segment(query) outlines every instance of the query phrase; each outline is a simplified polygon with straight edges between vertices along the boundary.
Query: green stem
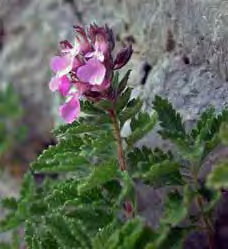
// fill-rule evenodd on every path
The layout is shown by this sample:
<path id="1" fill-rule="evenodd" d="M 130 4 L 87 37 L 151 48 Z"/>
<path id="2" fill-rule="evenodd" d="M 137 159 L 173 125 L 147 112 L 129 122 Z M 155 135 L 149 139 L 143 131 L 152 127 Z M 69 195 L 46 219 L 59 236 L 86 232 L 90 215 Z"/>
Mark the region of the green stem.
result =
<path id="1" fill-rule="evenodd" d="M 114 106 L 113 107 L 109 112 L 113 126 L 114 130 L 114 134 L 117 144 L 118 157 L 119 165 L 121 171 L 125 171 L 127 170 L 125 157 L 123 148 L 121 135 L 120 132 L 120 128 L 117 116 L 115 111 Z M 127 216 L 128 220 L 129 219 L 133 217 L 133 209 L 132 204 L 131 202 L 127 200 L 125 203 L 125 209 Z"/>
<path id="2" fill-rule="evenodd" d="M 116 113 L 113 107 L 111 110 L 109 110 L 110 115 L 114 130 L 114 134 L 117 144 L 118 157 L 119 165 L 121 170 L 124 171 L 126 170 L 126 165 L 124 153 L 122 142 L 122 141 L 120 133 L 120 129 Z"/>
<path id="3" fill-rule="evenodd" d="M 213 228 L 209 218 L 204 212 L 203 201 L 202 196 L 197 196 L 197 199 L 196 199 L 198 207 L 200 211 L 202 216 L 201 217 L 204 228 L 205 227 L 207 235 L 208 242 L 210 249 L 215 249 L 214 234 Z"/>
<path id="4" fill-rule="evenodd" d="M 205 214 L 204 209 L 203 199 L 202 195 L 198 194 L 198 195 L 196 198 L 196 203 L 200 212 L 201 216 L 201 221 L 203 225 L 203 227 L 205 227 L 207 239 L 208 239 L 209 248 L 211 249 L 215 249 L 214 233 L 213 226 L 211 222 L 209 217 Z M 193 168 L 192 173 L 193 180 L 195 187 L 196 191 L 198 192 L 199 187 L 198 178 L 198 174 L 197 170 L 194 169 L 196 168 Z"/>

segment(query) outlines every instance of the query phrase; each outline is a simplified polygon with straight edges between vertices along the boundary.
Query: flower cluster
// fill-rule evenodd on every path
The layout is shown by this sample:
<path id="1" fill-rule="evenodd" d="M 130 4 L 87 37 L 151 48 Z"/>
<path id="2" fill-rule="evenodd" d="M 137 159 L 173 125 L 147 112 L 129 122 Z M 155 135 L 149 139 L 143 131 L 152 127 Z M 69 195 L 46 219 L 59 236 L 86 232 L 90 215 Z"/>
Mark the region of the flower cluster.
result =
<path id="1" fill-rule="evenodd" d="M 100 27 L 95 24 L 91 24 L 86 30 L 79 26 L 74 26 L 76 34 L 73 44 L 66 40 L 59 43 L 61 50 L 59 56 L 55 56 L 51 59 L 50 66 L 55 75 L 51 80 L 49 84 L 50 91 L 58 91 L 66 100 L 59 110 L 60 114 L 66 123 L 71 123 L 78 118 L 80 111 L 80 104 L 79 99 L 81 96 L 92 97 L 98 100 L 105 96 L 106 90 L 110 87 L 113 71 L 119 69 L 125 65 L 131 57 L 132 51 L 131 45 L 125 48 L 123 48 L 114 59 L 112 54 L 115 46 L 115 42 L 112 30 L 106 26 Z"/>

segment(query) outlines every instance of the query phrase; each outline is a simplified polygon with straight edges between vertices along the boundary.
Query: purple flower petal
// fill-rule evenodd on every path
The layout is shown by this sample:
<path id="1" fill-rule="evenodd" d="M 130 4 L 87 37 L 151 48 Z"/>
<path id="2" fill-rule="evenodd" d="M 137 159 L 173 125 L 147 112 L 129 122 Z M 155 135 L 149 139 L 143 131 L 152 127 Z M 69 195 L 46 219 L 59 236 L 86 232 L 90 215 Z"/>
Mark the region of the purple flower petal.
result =
<path id="1" fill-rule="evenodd" d="M 86 64 L 78 68 L 77 73 L 78 78 L 83 82 L 87 82 L 93 85 L 101 85 L 104 79 L 106 73 L 106 69 L 105 67 L 99 60 L 95 59 L 90 59 Z"/>
<path id="2" fill-rule="evenodd" d="M 74 95 L 70 100 L 62 105 L 59 109 L 60 116 L 62 117 L 65 122 L 69 124 L 73 122 L 79 117 L 80 111 L 80 104 L 79 100 L 78 95 Z"/>
<path id="3" fill-rule="evenodd" d="M 100 35 L 99 33 L 96 37 L 96 40 L 94 46 L 96 51 L 99 51 L 103 53 L 101 54 L 105 54 L 107 51 L 108 47 L 108 43 L 104 36 Z"/>
<path id="4" fill-rule="evenodd" d="M 100 92 L 104 91 L 105 90 L 110 86 L 111 82 L 110 80 L 105 79 L 102 83 L 101 85 L 94 85 L 91 87 L 91 91 Z"/>
<path id="5" fill-rule="evenodd" d="M 77 82 L 76 81 L 75 85 L 80 95 L 83 95 L 85 92 L 90 90 L 91 89 L 91 85 L 89 83 Z"/>
<path id="6" fill-rule="evenodd" d="M 52 77 L 50 82 L 49 83 L 49 89 L 54 92 L 54 91 L 58 90 L 59 86 L 61 83 L 61 82 L 60 78 L 56 77 Z"/>
<path id="7" fill-rule="evenodd" d="M 59 92 L 64 96 L 66 96 L 68 93 L 70 89 L 70 81 L 68 77 L 66 76 L 62 76 L 60 80 L 61 82 L 58 89 L 59 89 Z"/>
<path id="8" fill-rule="evenodd" d="M 56 56 L 52 58 L 50 62 L 50 66 L 54 73 L 55 72 L 56 72 L 64 70 L 71 64 L 71 60 L 70 60 L 69 56 Z"/>
<path id="9" fill-rule="evenodd" d="M 49 89 L 54 92 L 55 91 L 59 90 L 60 93 L 64 96 L 66 96 L 70 89 L 70 81 L 67 76 L 58 77 L 56 76 L 54 77 L 52 77 L 51 81 L 49 83 Z"/>

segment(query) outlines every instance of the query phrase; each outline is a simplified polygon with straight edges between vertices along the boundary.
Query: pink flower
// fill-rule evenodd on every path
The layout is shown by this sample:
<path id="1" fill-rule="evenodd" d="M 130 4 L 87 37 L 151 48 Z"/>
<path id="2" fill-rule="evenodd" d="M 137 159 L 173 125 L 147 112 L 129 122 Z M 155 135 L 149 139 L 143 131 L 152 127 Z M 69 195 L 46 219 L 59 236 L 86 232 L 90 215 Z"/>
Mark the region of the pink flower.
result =
<path id="1" fill-rule="evenodd" d="M 91 58 L 93 59 L 89 59 L 83 66 L 79 67 L 77 71 L 77 75 L 80 81 L 83 82 L 87 82 L 92 85 L 101 85 L 104 80 L 106 69 L 104 65 L 97 59 L 95 58 Z"/>
<path id="2" fill-rule="evenodd" d="M 49 84 L 50 91 L 58 91 L 68 100 L 60 108 L 60 114 L 67 123 L 71 123 L 78 117 L 80 110 L 79 97 L 83 95 L 88 98 L 98 101 L 102 98 L 107 98 L 106 90 L 110 87 L 112 74 L 113 70 L 119 69 L 127 63 L 131 56 L 132 52 L 132 48 L 130 47 L 124 49 L 119 52 L 114 61 L 112 53 L 115 46 L 115 42 L 112 30 L 107 27 L 109 26 L 100 27 L 95 24 L 93 24 L 86 30 L 79 26 L 74 26 L 76 32 L 76 36 L 73 44 L 72 44 L 66 40 L 60 43 L 61 47 L 60 55 L 55 56 L 51 59 L 50 66 L 52 70 L 56 75 L 52 78 Z M 77 93 L 75 95 L 70 94 L 72 86 L 77 89 Z"/>
<path id="3" fill-rule="evenodd" d="M 80 112 L 80 104 L 79 99 L 77 94 L 76 94 L 72 96 L 71 96 L 69 100 L 65 102 L 61 107 L 60 105 L 59 111 L 60 115 L 66 123 L 70 124 L 71 123 L 76 120 L 79 116 Z"/>
<path id="4" fill-rule="evenodd" d="M 63 96 L 67 96 L 68 93 L 70 89 L 70 82 L 69 78 L 65 75 L 61 77 L 53 77 L 49 83 L 49 87 L 52 92 L 53 90 L 53 92 L 58 90 Z"/>

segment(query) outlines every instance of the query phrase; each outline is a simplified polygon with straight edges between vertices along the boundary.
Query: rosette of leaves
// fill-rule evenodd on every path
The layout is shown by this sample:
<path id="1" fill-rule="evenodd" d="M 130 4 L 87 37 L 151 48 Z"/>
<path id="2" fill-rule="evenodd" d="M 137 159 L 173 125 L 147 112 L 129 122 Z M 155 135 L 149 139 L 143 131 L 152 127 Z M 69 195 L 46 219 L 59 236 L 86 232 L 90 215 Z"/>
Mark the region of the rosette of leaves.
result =
<path id="1" fill-rule="evenodd" d="M 131 98 L 131 89 L 127 85 L 129 72 L 120 80 L 118 73 L 113 76 L 110 91 L 118 96 L 113 103 L 106 100 L 97 102 L 88 101 L 81 101 L 83 115 L 79 120 L 69 125 L 64 125 L 54 130 L 58 143 L 44 151 L 31 166 L 31 170 L 25 176 L 19 199 L 8 198 L 1 203 L 9 210 L 7 217 L 1 221 L 0 227 L 2 231 L 17 228 L 20 224 L 24 227 L 27 246 L 32 249 L 43 248 L 57 249 L 62 248 L 69 249 L 73 248 L 118 249 L 144 249 L 183 248 L 185 239 L 189 233 L 195 230 L 203 229 L 208 237 L 210 248 L 215 248 L 213 237 L 213 209 L 220 195 L 220 188 L 214 188 L 206 184 L 206 178 L 202 180 L 199 176 L 205 161 L 210 154 L 221 142 L 220 129 L 222 123 L 226 122 L 228 117 L 227 109 L 218 115 L 212 108 L 205 112 L 191 131 L 187 132 L 180 116 L 168 101 L 157 96 L 154 101 L 154 112 L 150 115 L 142 111 L 142 100 Z M 151 227 L 146 218 L 138 209 L 138 200 L 136 190 L 136 185 L 138 181 L 153 188 L 165 188 L 167 193 L 164 199 L 164 210 L 157 229 Z M 157 122 L 159 126 L 159 134 L 173 143 L 179 153 L 164 152 L 162 148 L 153 150 L 145 147 L 135 148 L 134 144 L 153 129 Z M 121 131 L 126 122 L 130 124 L 131 132 L 129 136 L 125 137 L 121 136 Z M 41 173 L 43 180 L 38 182 L 36 175 Z M 53 173 L 57 176 L 57 180 L 50 177 Z M 192 212 L 193 205 L 196 211 Z"/>

